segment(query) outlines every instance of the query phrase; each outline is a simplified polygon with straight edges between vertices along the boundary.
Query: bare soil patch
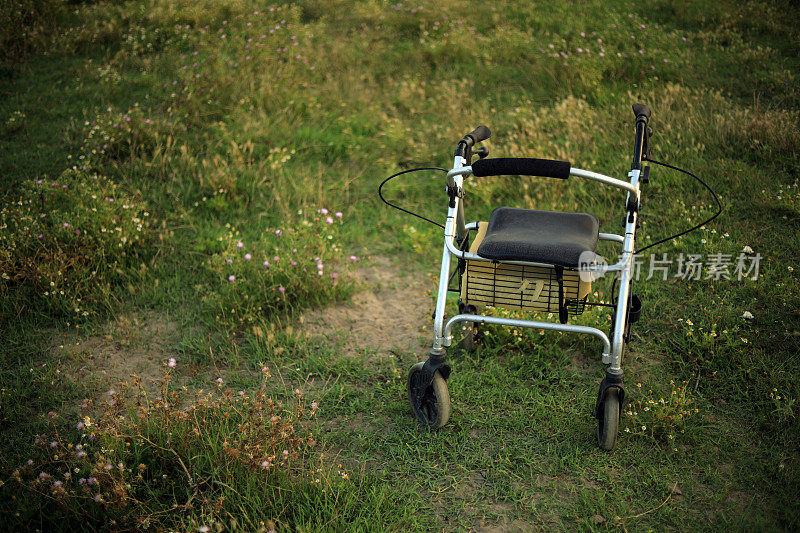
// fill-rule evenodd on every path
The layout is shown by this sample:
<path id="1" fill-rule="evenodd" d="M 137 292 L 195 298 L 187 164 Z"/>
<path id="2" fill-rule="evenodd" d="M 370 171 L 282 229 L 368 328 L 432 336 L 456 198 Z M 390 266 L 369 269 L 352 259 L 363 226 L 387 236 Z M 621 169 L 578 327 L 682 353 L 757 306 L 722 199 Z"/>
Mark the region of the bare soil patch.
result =
<path id="1" fill-rule="evenodd" d="M 355 272 L 359 282 L 364 288 L 353 295 L 351 301 L 308 312 L 303 315 L 303 329 L 308 336 L 335 343 L 339 346 L 342 355 L 351 356 L 363 353 L 385 356 L 394 351 L 405 353 L 419 352 L 427 344 L 433 308 L 433 300 L 425 294 L 432 284 L 417 272 L 413 272 L 399 262 L 385 257 L 376 257 Z"/>
<path id="2" fill-rule="evenodd" d="M 150 313 L 142 316 L 122 316 L 107 325 L 103 334 L 86 337 L 71 343 L 55 346 L 54 350 L 59 359 L 64 361 L 67 372 L 75 379 L 89 381 L 100 387 L 109 386 L 122 381 L 129 381 L 134 374 L 142 379 L 142 385 L 149 389 L 164 375 L 165 364 L 172 357 L 177 357 L 176 353 L 170 351 L 170 346 L 178 336 L 178 323 L 156 313 Z"/>

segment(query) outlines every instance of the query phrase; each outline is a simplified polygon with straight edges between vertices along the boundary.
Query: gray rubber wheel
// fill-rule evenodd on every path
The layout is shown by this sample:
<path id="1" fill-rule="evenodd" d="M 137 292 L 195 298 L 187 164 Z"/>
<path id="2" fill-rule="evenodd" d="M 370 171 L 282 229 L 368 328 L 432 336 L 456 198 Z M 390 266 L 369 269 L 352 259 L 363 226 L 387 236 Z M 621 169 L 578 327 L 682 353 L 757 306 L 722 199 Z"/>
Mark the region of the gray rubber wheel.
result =
<path id="1" fill-rule="evenodd" d="M 608 388 L 603 406 L 603 411 L 598 419 L 597 439 L 599 447 L 604 450 L 612 450 L 615 445 L 618 433 L 620 416 L 619 391 L 615 388 Z"/>
<path id="2" fill-rule="evenodd" d="M 408 399 L 415 417 L 418 421 L 430 429 L 437 429 L 443 426 L 448 422 L 451 411 L 450 397 L 446 382 L 438 371 L 434 374 L 434 378 L 430 384 L 425 383 L 422 368 L 425 363 L 421 362 L 414 365 L 409 372 L 407 386 Z"/>

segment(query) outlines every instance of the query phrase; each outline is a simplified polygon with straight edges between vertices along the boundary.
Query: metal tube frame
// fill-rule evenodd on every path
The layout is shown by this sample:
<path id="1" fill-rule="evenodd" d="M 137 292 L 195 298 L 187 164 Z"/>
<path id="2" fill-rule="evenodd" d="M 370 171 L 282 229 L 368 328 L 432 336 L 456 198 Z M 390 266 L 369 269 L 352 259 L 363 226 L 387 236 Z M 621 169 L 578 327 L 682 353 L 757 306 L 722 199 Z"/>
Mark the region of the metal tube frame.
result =
<path id="1" fill-rule="evenodd" d="M 475 254 L 459 250 L 455 244 L 456 240 L 461 242 L 468 231 L 478 230 L 479 222 L 465 223 L 463 203 L 463 180 L 471 174 L 471 166 L 465 166 L 467 161 L 462 156 L 455 156 L 452 170 L 447 175 L 447 187 L 456 193 L 448 209 L 444 232 L 445 236 L 434 319 L 434 331 L 433 352 L 441 352 L 452 344 L 452 327 L 458 322 L 467 322 L 506 325 L 517 327 L 552 330 L 593 335 L 603 342 L 602 362 L 609 365 L 610 372 L 619 372 L 621 367 L 632 276 L 635 233 L 637 217 L 636 211 L 628 211 L 628 206 L 638 204 L 640 198 L 639 169 L 631 170 L 628 175 L 629 182 L 582 169 L 572 168 L 569 175 L 602 183 L 627 191 L 625 231 L 624 235 L 600 233 L 598 238 L 621 244 L 622 252 L 620 261 L 612 265 L 590 265 L 581 269 L 592 272 L 618 272 L 620 283 L 613 332 L 610 341 L 605 332 L 592 327 L 550 322 L 509 319 L 470 314 L 459 314 L 444 322 L 452 256 L 471 261 L 496 262 Z M 553 265 L 519 261 L 503 261 L 503 263 L 549 267 Z"/>

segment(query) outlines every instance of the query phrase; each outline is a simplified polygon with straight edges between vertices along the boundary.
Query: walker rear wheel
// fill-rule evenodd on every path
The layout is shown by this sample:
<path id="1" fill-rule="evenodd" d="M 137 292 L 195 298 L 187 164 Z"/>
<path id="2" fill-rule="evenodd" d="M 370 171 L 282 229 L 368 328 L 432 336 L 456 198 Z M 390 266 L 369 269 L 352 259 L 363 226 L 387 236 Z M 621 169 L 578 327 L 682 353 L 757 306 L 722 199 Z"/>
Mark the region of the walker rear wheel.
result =
<path id="1" fill-rule="evenodd" d="M 425 363 L 421 362 L 414 365 L 409 372 L 407 386 L 408 399 L 415 417 L 419 422 L 431 429 L 437 429 L 445 425 L 449 420 L 451 409 L 450 397 L 446 382 L 439 372 L 435 371 L 433 380 L 427 384 L 426 376 L 422 369 Z"/>
<path id="2" fill-rule="evenodd" d="M 614 448 L 618 434 L 620 415 L 619 392 L 617 388 L 609 388 L 606 392 L 605 399 L 603 403 L 603 411 L 599 413 L 598 420 L 597 438 L 599 447 L 604 450 L 610 450 Z"/>

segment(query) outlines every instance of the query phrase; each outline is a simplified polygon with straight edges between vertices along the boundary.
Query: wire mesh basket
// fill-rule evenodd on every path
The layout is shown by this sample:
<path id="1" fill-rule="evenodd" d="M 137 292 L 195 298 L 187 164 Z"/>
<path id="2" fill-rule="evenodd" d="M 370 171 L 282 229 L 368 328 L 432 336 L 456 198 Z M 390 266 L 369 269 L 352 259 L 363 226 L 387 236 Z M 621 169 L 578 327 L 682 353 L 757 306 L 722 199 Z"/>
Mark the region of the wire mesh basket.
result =
<path id="1" fill-rule="evenodd" d="M 570 314 L 576 315 L 583 313 L 586 298 L 591 290 L 591 283 L 582 281 L 577 271 L 564 269 L 562 275 L 562 291 L 563 303 L 560 297 L 558 275 L 555 268 L 479 261 L 467 261 L 462 281 L 461 299 L 466 303 L 478 306 L 492 306 L 510 309 L 530 311 L 559 312 L 561 305 L 565 306 Z"/>
<path id="2" fill-rule="evenodd" d="M 559 312 L 562 304 L 570 315 L 579 315 L 584 311 L 586 299 L 591 290 L 591 282 L 581 280 L 578 270 L 545 266 L 532 266 L 507 263 L 467 260 L 461 283 L 461 301 L 476 306 L 493 306 L 508 309 L 528 311 Z M 480 244 L 485 232 L 480 232 L 469 250 L 474 253 Z M 561 289 L 559 289 L 559 269 L 561 273 Z M 486 227 L 484 222 L 479 226 Z"/>

